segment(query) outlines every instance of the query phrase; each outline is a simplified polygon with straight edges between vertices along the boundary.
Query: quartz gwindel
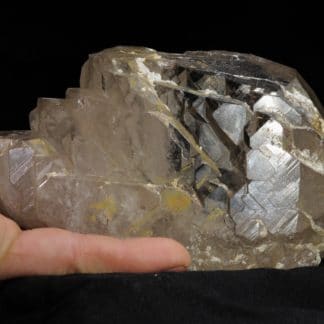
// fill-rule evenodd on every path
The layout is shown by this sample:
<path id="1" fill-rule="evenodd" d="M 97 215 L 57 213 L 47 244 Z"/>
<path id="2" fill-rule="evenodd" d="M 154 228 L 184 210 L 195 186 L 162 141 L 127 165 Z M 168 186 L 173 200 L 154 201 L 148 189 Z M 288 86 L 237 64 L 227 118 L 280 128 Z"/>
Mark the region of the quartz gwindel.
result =
<path id="1" fill-rule="evenodd" d="M 163 236 L 175 238 L 187 247 L 193 258 L 192 269 L 239 269 L 263 267 L 288 268 L 318 264 L 324 247 L 324 123 L 322 106 L 311 90 L 295 70 L 255 56 L 222 51 L 188 52 L 181 54 L 160 53 L 147 48 L 117 47 L 92 55 L 82 68 L 80 89 L 68 89 L 65 99 L 39 99 L 37 107 L 30 115 L 31 130 L 0 134 L 0 210 L 26 228 L 54 226 L 81 232 L 107 234 L 120 237 L 139 236 Z"/>

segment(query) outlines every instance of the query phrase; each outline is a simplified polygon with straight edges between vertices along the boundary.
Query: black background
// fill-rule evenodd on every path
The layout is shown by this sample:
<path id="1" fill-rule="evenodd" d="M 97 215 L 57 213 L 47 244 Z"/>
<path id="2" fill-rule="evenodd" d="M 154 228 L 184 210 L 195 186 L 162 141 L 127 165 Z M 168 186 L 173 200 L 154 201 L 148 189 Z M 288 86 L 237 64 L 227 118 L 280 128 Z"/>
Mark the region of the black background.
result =
<path id="1" fill-rule="evenodd" d="M 117 8 L 107 7 L 99 7 L 94 11 L 77 11 L 63 15 L 65 8 L 53 16 L 49 17 L 50 10 L 37 14 L 36 18 L 29 17 L 27 11 L 24 19 L 29 22 L 23 23 L 16 17 L 17 13 L 11 11 L 7 24 L 3 23 L 0 32 L 0 74 L 1 108 L 0 129 L 24 129 L 28 127 L 28 112 L 35 107 L 37 97 L 64 97 L 66 88 L 78 86 L 81 65 L 86 61 L 88 54 L 117 45 L 133 45 L 150 47 L 161 51 L 182 52 L 188 50 L 206 50 L 221 49 L 255 54 L 295 68 L 310 84 L 323 102 L 324 96 L 322 77 L 324 70 L 322 9 L 308 1 L 301 4 L 285 2 L 277 3 L 266 1 L 253 2 L 249 1 L 240 2 L 228 1 L 228 5 L 216 0 L 214 4 L 201 2 L 176 7 L 175 3 L 153 2 L 145 7 L 131 6 L 126 3 Z"/>
<path id="2" fill-rule="evenodd" d="M 0 38 L 0 130 L 23 129 L 28 128 L 28 113 L 35 107 L 37 97 L 63 97 L 67 87 L 78 87 L 80 69 L 88 54 L 116 45 L 134 45 L 151 47 L 163 51 L 172 51 L 224 49 L 255 54 L 296 68 L 324 102 L 323 78 L 324 64 L 321 8 L 308 1 L 299 5 L 295 2 L 279 3 L 260 1 L 256 3 L 249 1 L 241 2 L 240 6 L 233 1 L 221 6 L 219 1 L 211 4 L 201 2 L 187 3 L 176 8 L 175 3 L 151 2 L 141 8 L 123 3 L 117 8 L 87 4 L 82 13 L 75 11 L 63 17 L 64 9 L 49 19 L 50 8 L 32 18 L 21 10 L 20 15 L 25 16 L 24 23 L 16 11 L 4 15 L 7 23 L 1 23 Z M 324 284 L 324 273 L 322 267 L 289 271 L 259 270 L 255 271 L 146 275 L 71 276 L 67 277 L 17 279 L 0 283 L 0 323 L 24 323 L 31 319 L 35 323 L 97 323 L 138 322 L 221 323 L 324 323 L 324 299 L 322 295 Z"/>

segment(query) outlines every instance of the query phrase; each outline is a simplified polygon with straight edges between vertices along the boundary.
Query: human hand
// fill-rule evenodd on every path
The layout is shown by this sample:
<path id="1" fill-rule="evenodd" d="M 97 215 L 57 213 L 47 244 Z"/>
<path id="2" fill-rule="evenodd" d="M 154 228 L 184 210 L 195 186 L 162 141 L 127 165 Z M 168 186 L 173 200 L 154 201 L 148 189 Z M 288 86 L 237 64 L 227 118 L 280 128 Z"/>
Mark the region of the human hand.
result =
<path id="1" fill-rule="evenodd" d="M 190 256 L 183 246 L 173 240 L 165 238 L 136 238 L 122 240 L 110 237 L 98 235 L 88 235 L 75 233 L 60 229 L 52 228 L 45 228 L 22 231 L 16 223 L 0 214 L 0 279 L 22 276 L 35 275 L 59 275 L 75 273 L 133 272 L 181 271 L 186 269 L 190 262 Z"/>

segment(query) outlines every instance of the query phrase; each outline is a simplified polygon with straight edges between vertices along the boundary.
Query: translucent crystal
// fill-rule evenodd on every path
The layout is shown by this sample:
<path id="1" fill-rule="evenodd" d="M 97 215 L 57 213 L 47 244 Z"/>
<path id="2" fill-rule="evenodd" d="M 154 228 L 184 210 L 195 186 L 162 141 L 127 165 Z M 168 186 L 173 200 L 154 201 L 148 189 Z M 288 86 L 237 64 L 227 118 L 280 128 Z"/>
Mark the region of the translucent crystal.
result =
<path id="1" fill-rule="evenodd" d="M 86 233 L 100 233 L 119 237 L 142 236 L 163 236 L 175 238 L 187 247 L 193 258 L 192 269 L 240 269 L 262 267 L 288 268 L 318 264 L 324 247 L 324 130 L 323 109 L 317 98 L 295 70 L 252 55 L 217 51 L 178 54 L 162 53 L 147 48 L 116 47 L 90 56 L 81 71 L 81 89 L 68 89 L 65 99 L 40 98 L 37 107 L 30 115 L 31 131 L 7 133 L 0 133 L 0 210 L 26 228 L 45 226 L 55 226 Z"/>

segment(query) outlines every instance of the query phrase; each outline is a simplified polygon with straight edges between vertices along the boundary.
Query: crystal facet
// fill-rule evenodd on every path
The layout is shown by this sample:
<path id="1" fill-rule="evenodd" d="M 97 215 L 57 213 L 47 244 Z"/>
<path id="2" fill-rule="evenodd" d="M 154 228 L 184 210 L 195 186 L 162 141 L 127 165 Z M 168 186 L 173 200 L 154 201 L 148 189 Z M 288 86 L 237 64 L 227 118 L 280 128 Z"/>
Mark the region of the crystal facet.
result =
<path id="1" fill-rule="evenodd" d="M 241 269 L 263 267 L 288 268 L 318 264 L 324 247 L 324 131 L 323 108 L 309 87 L 295 70 L 255 56 L 221 51 L 199 52 L 187 52 L 183 54 L 160 53 L 147 48 L 117 47 L 90 56 L 81 72 L 81 88 L 67 90 L 66 99 L 39 98 L 37 108 L 30 113 L 31 131 L 0 133 L 0 210 L 26 228 L 54 226 L 81 232 L 107 234 L 119 237 L 142 236 L 163 236 L 175 238 L 187 247 L 193 258 L 192 269 Z"/>

